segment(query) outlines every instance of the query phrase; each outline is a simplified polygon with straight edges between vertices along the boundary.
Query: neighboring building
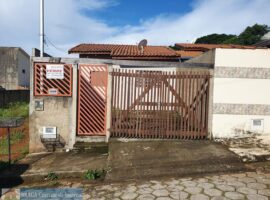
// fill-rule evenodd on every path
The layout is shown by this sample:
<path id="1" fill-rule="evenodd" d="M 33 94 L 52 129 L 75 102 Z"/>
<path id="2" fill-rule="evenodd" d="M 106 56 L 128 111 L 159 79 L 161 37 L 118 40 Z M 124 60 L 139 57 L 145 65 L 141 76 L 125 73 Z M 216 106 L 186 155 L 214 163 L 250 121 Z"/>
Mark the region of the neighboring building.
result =
<path id="1" fill-rule="evenodd" d="M 158 61 L 166 61 L 179 62 L 180 56 L 173 50 L 168 47 L 164 46 L 147 46 L 140 50 L 137 45 L 125 45 L 105 44 L 81 44 L 74 47 L 69 50 L 69 54 L 79 54 L 79 58 L 91 58 L 102 59 L 125 60 L 137 60 Z"/>
<path id="2" fill-rule="evenodd" d="M 263 47 L 270 48 L 270 32 L 268 32 L 268 33 L 264 35 L 261 39 L 262 40 L 254 45 L 258 47 Z"/>
<path id="3" fill-rule="evenodd" d="M 200 55 L 204 53 L 203 51 L 197 50 L 191 50 L 193 51 L 187 50 L 176 50 L 176 52 L 181 58 L 181 62 L 184 62 Z"/>
<path id="4" fill-rule="evenodd" d="M 22 49 L 18 47 L 0 47 L 0 85 L 1 87 L 6 89 L 7 90 L 14 90 L 26 88 L 29 88 L 30 78 L 30 56 Z"/>
<path id="5" fill-rule="evenodd" d="M 183 62 L 198 56 L 210 50 L 218 48 L 231 49 L 235 49 L 233 48 L 240 49 L 254 49 L 258 47 L 252 46 L 235 45 L 229 44 L 201 44 L 183 43 L 176 43 L 175 46 L 178 50 L 176 50 L 177 53 L 180 57 L 181 55 L 181 61 Z"/>
<path id="6" fill-rule="evenodd" d="M 251 133 L 270 134 L 270 95 L 269 91 L 270 83 L 270 49 L 226 49 L 218 48 L 186 62 L 189 63 L 206 63 L 214 65 L 214 75 L 212 95 L 210 103 L 212 106 L 212 119 L 211 123 L 213 137 L 232 137 L 241 135 L 243 133 Z"/>

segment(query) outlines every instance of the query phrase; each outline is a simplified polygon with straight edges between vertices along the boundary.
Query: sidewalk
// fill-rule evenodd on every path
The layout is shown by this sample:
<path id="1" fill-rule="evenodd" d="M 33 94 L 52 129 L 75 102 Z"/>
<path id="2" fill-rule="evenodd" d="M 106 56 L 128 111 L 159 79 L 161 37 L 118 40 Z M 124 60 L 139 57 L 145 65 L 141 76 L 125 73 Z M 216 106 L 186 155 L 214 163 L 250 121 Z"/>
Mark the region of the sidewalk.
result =
<path id="1" fill-rule="evenodd" d="M 247 169 L 237 155 L 230 151 L 222 144 L 207 140 L 189 140 L 185 141 L 175 140 L 139 140 L 111 139 L 109 146 L 109 153 L 108 162 L 109 170 L 106 177 L 106 180 L 111 181 L 124 181 L 130 179 L 138 180 L 143 179 L 148 180 L 157 177 L 181 177 L 189 175 L 200 174 L 242 171 Z"/>
<path id="2" fill-rule="evenodd" d="M 168 140 L 122 140 L 112 139 L 109 144 L 109 154 L 82 152 L 66 152 L 35 154 L 29 155 L 18 163 L 13 166 L 11 171 L 6 170 L 0 173 L 1 185 L 9 186 L 8 182 L 15 186 L 24 183 L 38 182 L 43 181 L 46 176 L 50 173 L 54 173 L 58 175 L 60 179 L 76 178 L 82 181 L 84 173 L 88 170 L 107 170 L 105 182 L 119 182 L 131 180 L 150 180 L 154 178 L 171 177 L 181 177 L 210 174 L 238 172 L 248 170 L 237 155 L 230 151 L 222 144 L 207 140 L 194 140 L 190 141 Z"/>
<path id="3" fill-rule="evenodd" d="M 106 169 L 107 165 L 107 155 L 105 154 L 81 153 L 69 152 L 59 152 L 55 153 L 48 153 L 34 154 L 30 154 L 19 162 L 12 166 L 11 172 L 7 169 L 0 173 L 0 177 L 1 181 L 0 184 L 0 188 L 5 186 L 14 186 L 19 185 L 23 183 L 27 183 L 44 181 L 45 176 L 52 172 L 57 174 L 61 178 L 81 178 L 83 181 L 83 174 L 88 170 L 102 169 Z"/>

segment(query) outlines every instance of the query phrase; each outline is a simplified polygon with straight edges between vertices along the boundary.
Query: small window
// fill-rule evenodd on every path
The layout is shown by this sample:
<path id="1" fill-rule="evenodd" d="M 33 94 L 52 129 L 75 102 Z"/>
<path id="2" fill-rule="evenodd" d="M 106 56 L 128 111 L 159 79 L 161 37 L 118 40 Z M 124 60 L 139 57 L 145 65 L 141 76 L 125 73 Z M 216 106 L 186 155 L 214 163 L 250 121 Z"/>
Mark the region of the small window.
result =
<path id="1" fill-rule="evenodd" d="M 253 120 L 253 126 L 261 126 L 262 124 L 262 120 L 260 119 L 255 119 L 257 120 Z"/>
<path id="2" fill-rule="evenodd" d="M 264 120 L 262 119 L 252 119 L 251 126 L 251 130 L 256 132 L 260 132 L 263 133 L 264 131 Z"/>
<path id="3" fill-rule="evenodd" d="M 25 69 L 22 69 L 22 73 L 25 74 L 26 73 Z"/>

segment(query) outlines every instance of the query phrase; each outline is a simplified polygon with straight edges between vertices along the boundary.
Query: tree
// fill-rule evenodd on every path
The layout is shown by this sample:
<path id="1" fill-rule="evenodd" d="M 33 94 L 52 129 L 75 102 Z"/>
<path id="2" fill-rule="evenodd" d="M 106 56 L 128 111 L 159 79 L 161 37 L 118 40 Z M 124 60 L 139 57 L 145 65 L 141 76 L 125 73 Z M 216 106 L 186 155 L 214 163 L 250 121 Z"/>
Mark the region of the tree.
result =
<path id="1" fill-rule="evenodd" d="M 256 24 L 250 27 L 249 25 L 242 33 L 240 33 L 237 37 L 237 35 L 217 34 L 212 34 L 198 38 L 195 43 L 202 44 L 231 44 L 248 45 L 252 45 L 260 41 L 261 37 L 266 34 L 269 30 L 269 26 L 265 25 Z"/>
<path id="2" fill-rule="evenodd" d="M 256 24 L 251 27 L 249 26 L 238 36 L 238 40 L 237 42 L 238 44 L 247 45 L 251 45 L 256 43 L 260 41 L 261 37 L 266 34 L 269 30 L 269 27 L 266 25 L 262 25 Z"/>
<path id="3" fill-rule="evenodd" d="M 200 44 L 221 44 L 225 41 L 230 39 L 236 37 L 236 35 L 230 35 L 222 34 L 218 34 L 214 33 L 216 34 L 212 34 L 198 38 L 195 43 Z"/>

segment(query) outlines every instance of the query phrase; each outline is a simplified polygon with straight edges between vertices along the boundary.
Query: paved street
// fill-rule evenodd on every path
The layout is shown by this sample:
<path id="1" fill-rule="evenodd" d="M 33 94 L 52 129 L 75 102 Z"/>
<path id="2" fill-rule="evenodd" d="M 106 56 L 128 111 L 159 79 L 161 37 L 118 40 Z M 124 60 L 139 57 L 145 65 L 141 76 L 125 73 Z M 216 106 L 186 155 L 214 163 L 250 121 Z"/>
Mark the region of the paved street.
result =
<path id="1" fill-rule="evenodd" d="M 262 200 L 270 199 L 270 174 L 265 173 L 247 172 L 247 173 L 213 176 L 205 176 L 201 178 L 189 178 L 171 179 L 159 181 L 151 181 L 138 183 L 122 184 L 114 184 L 91 187 L 86 187 L 85 192 L 84 199 L 95 200 L 101 199 L 130 200 L 128 199 L 153 200 L 167 200 L 171 199 L 178 200 L 182 199 L 201 200 L 223 200 L 228 199 L 235 200 L 239 199 Z"/>

